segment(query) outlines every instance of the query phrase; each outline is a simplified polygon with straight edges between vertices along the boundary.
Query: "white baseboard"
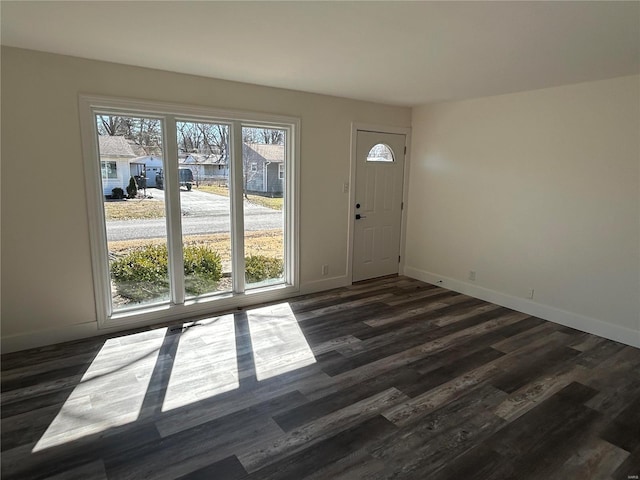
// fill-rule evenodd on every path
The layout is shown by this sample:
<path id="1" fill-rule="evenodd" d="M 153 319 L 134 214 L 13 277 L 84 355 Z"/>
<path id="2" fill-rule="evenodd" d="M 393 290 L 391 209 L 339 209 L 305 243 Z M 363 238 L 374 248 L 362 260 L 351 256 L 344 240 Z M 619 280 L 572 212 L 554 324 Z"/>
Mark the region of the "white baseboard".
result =
<path id="1" fill-rule="evenodd" d="M 160 322 L 161 321 L 146 322 L 114 323 L 110 328 L 98 328 L 97 322 L 91 322 L 75 325 L 68 325 L 60 327 L 5 336 L 1 337 L 1 353 L 7 353 L 50 345 L 105 334 L 113 333 Z M 341 276 L 304 283 L 296 293 L 282 291 L 283 298 L 303 294 L 307 294 L 351 285 L 351 281 L 345 276 Z M 232 306 L 246 306 L 263 301 L 274 300 L 272 292 L 270 297 L 266 300 L 259 294 L 249 295 L 245 298 L 236 298 Z M 226 304 L 218 304 L 216 310 L 227 310 L 231 307 Z M 176 313 L 176 318 L 188 318 L 188 314 L 184 313 Z M 211 310 L 214 305 L 208 304 L 203 306 Z M 207 310 L 203 308 L 199 315 Z M 191 315 L 199 313 L 195 310 Z"/>
<path id="2" fill-rule="evenodd" d="M 403 272 L 406 276 L 474 297 L 524 313 L 582 331 L 599 336 L 635 347 L 640 349 L 640 330 L 635 330 L 564 310 L 554 307 L 481 287 L 457 280 L 414 268 L 405 266 Z"/>
<path id="3" fill-rule="evenodd" d="M 70 325 L 62 327 L 18 334 L 15 335 L 3 336 L 1 340 L 1 351 L 3 354 L 32 348 L 36 348 L 63 342 L 71 341 L 89 337 L 96 336 L 104 332 L 98 330 L 97 322 L 90 322 L 74 325 Z"/>
<path id="4" fill-rule="evenodd" d="M 421 270 L 405 266 L 403 271 L 404 275 L 512 309 L 521 312 L 625 344 L 640 348 L 640 332 L 592 318 L 513 296 Z M 3 336 L 1 340 L 1 353 L 7 353 L 100 335 L 124 329 L 124 327 L 109 329 L 99 329 L 96 321 L 87 323 L 13 335 Z M 299 294 L 308 294 L 351 285 L 351 281 L 346 275 L 304 283 L 300 287 Z"/>
<path id="5" fill-rule="evenodd" d="M 323 279 L 305 283 L 300 286 L 300 294 L 308 294 L 317 292 L 324 291 L 351 285 L 352 281 L 348 277 L 343 275 L 338 277 L 332 277 L 327 279 Z"/>

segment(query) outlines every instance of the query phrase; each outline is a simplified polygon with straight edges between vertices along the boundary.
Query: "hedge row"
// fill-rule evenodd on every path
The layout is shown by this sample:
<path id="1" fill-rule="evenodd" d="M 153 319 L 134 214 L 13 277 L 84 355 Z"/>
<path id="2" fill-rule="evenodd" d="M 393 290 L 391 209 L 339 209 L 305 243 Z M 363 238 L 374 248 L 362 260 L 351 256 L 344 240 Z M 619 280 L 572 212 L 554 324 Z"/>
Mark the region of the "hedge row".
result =
<path id="1" fill-rule="evenodd" d="M 115 260 L 111 264 L 111 276 L 119 295 L 132 301 L 139 302 L 167 295 L 169 291 L 168 260 L 168 254 L 166 245 L 149 245 L 133 250 L 124 256 Z M 188 295 L 198 295 L 214 291 L 222 276 L 222 263 L 219 254 L 214 250 L 205 245 L 184 246 L 184 258 L 185 290 Z M 283 260 L 259 255 L 253 255 L 245 258 L 246 268 L 245 278 L 248 283 L 254 283 L 268 279 L 281 277 L 283 273 Z"/>

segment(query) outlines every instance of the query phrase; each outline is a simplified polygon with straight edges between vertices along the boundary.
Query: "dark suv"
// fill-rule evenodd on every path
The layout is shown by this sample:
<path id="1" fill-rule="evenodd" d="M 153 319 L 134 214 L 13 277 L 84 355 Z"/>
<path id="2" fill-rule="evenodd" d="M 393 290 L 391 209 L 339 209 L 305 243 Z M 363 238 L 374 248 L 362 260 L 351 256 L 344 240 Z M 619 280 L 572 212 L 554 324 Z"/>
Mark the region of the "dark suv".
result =
<path id="1" fill-rule="evenodd" d="M 181 168 L 178 170 L 179 174 L 179 178 L 180 186 L 185 186 L 189 192 L 192 188 L 193 182 L 194 182 L 192 170 L 187 168 Z M 156 176 L 156 187 L 163 190 L 164 183 L 164 179 L 162 170 Z"/>

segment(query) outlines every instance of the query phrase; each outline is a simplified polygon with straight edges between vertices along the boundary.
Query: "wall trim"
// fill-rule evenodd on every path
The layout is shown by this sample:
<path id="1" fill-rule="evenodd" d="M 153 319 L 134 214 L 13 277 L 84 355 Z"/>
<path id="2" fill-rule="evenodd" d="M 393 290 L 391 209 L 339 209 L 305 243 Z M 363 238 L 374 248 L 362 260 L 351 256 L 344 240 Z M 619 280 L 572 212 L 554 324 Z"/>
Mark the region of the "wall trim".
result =
<path id="1" fill-rule="evenodd" d="M 121 318 L 107 327 L 99 328 L 96 320 L 90 322 L 4 336 L 0 340 L 0 349 L 3 354 L 98 336 L 114 334 L 138 328 L 160 326 L 168 323 L 193 320 L 205 316 L 216 316 L 231 312 L 237 308 L 246 308 L 264 303 L 270 303 L 289 299 L 301 295 L 334 289 L 351 285 L 351 280 L 344 276 L 335 277 L 304 283 L 299 290 L 289 287 L 283 287 L 275 290 L 271 289 L 263 292 L 257 291 L 250 291 L 246 294 L 219 300 L 215 303 L 210 301 L 203 302 L 199 305 L 190 305 L 196 309 L 188 312 L 183 308 L 160 320 L 151 317 L 136 321 L 131 318 Z"/>
<path id="2" fill-rule="evenodd" d="M 605 322 L 601 320 L 521 298 L 461 281 L 411 267 L 405 266 L 403 272 L 406 276 L 461 293 L 524 313 L 585 332 L 638 348 L 640 348 L 640 331 Z"/>
<path id="3" fill-rule="evenodd" d="M 477 298 L 543 319 L 638 348 L 640 348 L 640 331 L 615 325 L 596 319 L 517 297 L 411 267 L 404 266 L 403 275 Z M 123 331 L 141 326 L 139 322 L 135 325 L 119 325 L 113 328 L 99 329 L 96 321 L 85 323 L 1 337 L 1 349 L 3 354 L 101 335 Z M 341 276 L 304 283 L 298 292 L 287 292 L 292 297 L 344 287 L 353 284 L 346 275 Z M 254 296 L 254 303 L 258 298 Z"/>
<path id="4" fill-rule="evenodd" d="M 228 313 L 240 308 L 247 308 L 264 303 L 270 303 L 288 299 L 300 295 L 299 290 L 291 286 L 278 286 L 263 290 L 257 289 L 233 296 L 220 297 L 212 299 L 206 298 L 196 301 L 191 301 L 186 305 L 175 306 L 169 313 L 167 305 L 162 305 L 148 311 L 132 315 L 123 314 L 116 317 L 107 326 L 102 326 L 96 321 L 41 330 L 2 337 L 1 342 L 2 353 L 6 353 L 35 348 L 102 335 L 108 335 L 146 327 L 152 328 L 171 323 L 186 322 L 209 316 L 216 316 Z M 160 319 L 157 315 L 157 311 L 167 311 Z"/>
<path id="5" fill-rule="evenodd" d="M 51 345 L 59 343 L 81 339 L 99 335 L 106 332 L 99 331 L 98 326 L 96 321 L 54 328 L 5 336 L 1 337 L 1 346 L 2 354 L 10 353 L 23 350 Z"/>
<path id="6" fill-rule="evenodd" d="M 350 277 L 344 276 L 334 277 L 304 283 L 306 284 L 301 285 L 299 294 L 302 295 L 324 291 L 347 286 L 352 284 Z"/>

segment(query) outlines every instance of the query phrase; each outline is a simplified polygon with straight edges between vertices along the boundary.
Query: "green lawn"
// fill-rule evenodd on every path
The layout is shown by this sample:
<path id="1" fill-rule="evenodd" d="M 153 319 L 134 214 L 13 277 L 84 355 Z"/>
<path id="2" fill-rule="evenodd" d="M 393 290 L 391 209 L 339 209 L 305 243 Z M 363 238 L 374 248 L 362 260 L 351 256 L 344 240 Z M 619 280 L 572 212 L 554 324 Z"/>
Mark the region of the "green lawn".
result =
<path id="1" fill-rule="evenodd" d="M 259 205 L 276 210 L 283 210 L 283 198 L 273 198 L 250 194 L 247 196 L 249 202 L 254 204 Z M 209 186 L 202 185 L 196 188 L 200 191 L 222 195 L 227 196 L 229 195 L 229 190 L 227 187 L 215 185 Z"/>
<path id="2" fill-rule="evenodd" d="M 133 199 L 118 201 L 108 201 L 104 202 L 106 220 L 120 220 L 143 219 L 160 218 L 165 216 L 165 211 L 164 202 L 148 198 L 143 199 Z M 272 198 L 249 194 L 248 201 L 254 204 L 281 211 L 283 208 L 283 198 Z M 229 195 L 228 188 L 221 186 L 200 186 L 197 190 L 210 193 L 227 196 Z"/>
<path id="3" fill-rule="evenodd" d="M 112 201 L 108 201 L 104 203 L 105 213 L 106 220 L 121 220 L 142 219 L 159 218 L 164 217 L 165 213 L 164 202 L 152 199 L 128 199 L 130 200 Z"/>

